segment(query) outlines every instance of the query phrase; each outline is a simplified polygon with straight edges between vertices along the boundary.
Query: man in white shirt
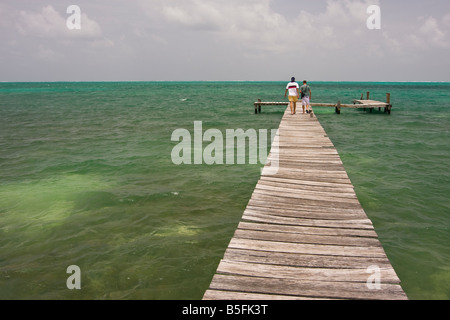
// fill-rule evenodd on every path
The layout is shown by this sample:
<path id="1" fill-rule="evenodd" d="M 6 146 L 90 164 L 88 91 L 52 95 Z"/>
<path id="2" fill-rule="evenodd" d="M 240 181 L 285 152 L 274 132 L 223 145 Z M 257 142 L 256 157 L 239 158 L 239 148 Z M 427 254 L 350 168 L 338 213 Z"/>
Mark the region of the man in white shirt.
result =
<path id="1" fill-rule="evenodd" d="M 296 104 L 299 98 L 300 93 L 299 92 L 299 84 L 295 81 L 295 77 L 291 77 L 291 81 L 287 86 L 285 92 L 285 98 L 287 94 L 289 91 L 289 97 L 291 113 L 293 116 L 296 112 Z"/>

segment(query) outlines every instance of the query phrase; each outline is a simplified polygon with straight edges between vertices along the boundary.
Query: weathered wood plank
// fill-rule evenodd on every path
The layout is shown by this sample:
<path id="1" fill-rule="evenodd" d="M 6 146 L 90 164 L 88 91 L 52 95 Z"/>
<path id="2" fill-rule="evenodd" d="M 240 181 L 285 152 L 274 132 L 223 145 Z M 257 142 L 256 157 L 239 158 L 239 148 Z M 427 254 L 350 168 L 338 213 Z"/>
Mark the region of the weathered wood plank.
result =
<path id="1" fill-rule="evenodd" d="M 392 266 L 387 258 L 388 257 L 355 257 L 337 256 L 319 255 L 292 253 L 270 252 L 266 251 L 229 248 L 225 252 L 223 259 L 234 261 L 249 262 L 254 263 L 280 265 L 315 268 L 343 268 L 347 269 L 354 268 L 366 268 L 372 265 L 376 265 L 383 269 Z"/>
<path id="2" fill-rule="evenodd" d="M 365 283 L 351 283 L 329 282 L 301 280 L 251 277 L 220 275 L 216 274 L 212 280 L 210 288 L 219 290 L 243 292 L 244 287 L 246 292 L 253 293 L 287 295 L 301 297 L 350 299 L 385 300 L 403 300 L 407 299 L 403 291 L 399 285 L 387 284 L 381 284 L 380 290 L 370 290 Z"/>
<path id="3" fill-rule="evenodd" d="M 248 209 L 254 212 L 264 213 L 288 217 L 330 220 L 350 220 L 367 219 L 367 216 L 362 209 L 352 209 L 321 206 L 310 206 L 302 204 L 295 204 L 283 202 L 275 202 L 268 204 L 264 201 L 260 201 L 252 198 L 249 202 L 247 208 Z"/>
<path id="4" fill-rule="evenodd" d="M 377 239 L 377 235 L 374 230 L 343 229 L 337 228 L 314 227 L 294 226 L 289 226 L 272 224 L 262 223 L 256 223 L 240 222 L 238 226 L 238 230 L 240 229 L 244 230 L 265 231 L 285 233 L 292 234 L 299 234 L 302 236 L 312 235 L 319 236 L 347 237 L 353 240 L 360 240 L 363 238 L 361 237 Z"/>
<path id="5" fill-rule="evenodd" d="M 264 190 L 255 190 L 252 196 L 253 199 L 256 199 L 275 202 L 283 202 L 295 204 L 314 205 L 325 207 L 344 208 L 350 208 L 348 209 L 356 208 L 360 208 L 359 202 L 350 200 L 345 201 L 341 198 L 332 198 L 326 199 L 322 197 L 321 199 L 312 197 L 308 195 L 299 195 L 295 197 L 287 195 L 286 196 L 280 195 L 276 195 L 272 193 L 268 192 L 264 192 Z"/>
<path id="6" fill-rule="evenodd" d="M 257 240 L 233 238 L 230 242 L 229 246 L 230 248 L 255 250 L 290 253 L 309 254 L 336 256 L 363 257 L 386 257 L 385 253 L 382 247 L 365 247 L 347 246 L 327 245 L 309 244 L 293 243 L 273 241 Z"/>
<path id="7" fill-rule="evenodd" d="M 345 183 L 336 183 L 325 181 L 318 181 L 314 179 L 302 179 L 284 178 L 273 176 L 262 176 L 259 181 L 260 183 L 275 184 L 280 184 L 285 185 L 289 187 L 295 187 L 299 185 L 302 186 L 323 187 L 325 188 L 341 190 L 345 190 L 349 192 L 354 189 L 353 185 L 349 183 L 343 184 Z"/>
<path id="8" fill-rule="evenodd" d="M 246 210 L 242 218 L 245 221 L 250 221 L 262 223 L 281 224 L 295 226 L 309 226 L 313 227 L 336 228 L 361 229 L 373 229 L 372 223 L 371 225 L 369 220 L 325 220 L 311 219 L 295 218 L 279 216 L 267 214 L 263 214 L 247 211 Z"/>
<path id="9" fill-rule="evenodd" d="M 290 161 L 285 159 L 281 160 L 272 157 L 268 157 L 269 162 L 270 161 L 277 161 L 280 167 L 288 168 L 291 169 L 300 168 L 317 169 L 315 170 L 325 169 L 330 172 L 345 172 L 345 170 L 343 166 L 339 164 L 331 164 L 310 162 L 304 161 L 294 160 Z"/>
<path id="10" fill-rule="evenodd" d="M 339 179 L 346 180 L 350 184 L 352 184 L 346 172 L 344 171 L 330 171 L 323 169 L 322 170 L 306 168 L 284 168 L 280 167 L 277 174 L 271 176 L 275 177 L 282 176 L 290 177 L 295 180 L 297 177 L 302 178 L 306 176 L 312 178 L 317 177 L 318 181 L 324 181 L 320 178 L 331 179 L 332 182 L 334 179 Z"/>
<path id="11" fill-rule="evenodd" d="M 310 235 L 295 233 L 280 232 L 271 230 L 259 230 L 237 229 L 234 234 L 234 238 L 241 239 L 272 241 L 295 243 L 328 245 L 347 246 L 354 246 L 358 247 L 362 246 L 369 247 L 382 247 L 378 239 L 361 237 L 356 237 L 340 235 Z"/>
<path id="12" fill-rule="evenodd" d="M 309 195 L 315 199 L 321 199 L 328 200 L 332 198 L 337 198 L 350 199 L 357 200 L 357 197 L 353 189 L 345 192 L 341 189 L 339 192 L 335 190 L 324 190 L 320 188 L 316 188 L 307 186 L 296 185 L 294 189 L 292 186 L 286 185 L 282 186 L 273 184 L 258 183 L 255 188 L 255 189 L 269 192 L 275 195 L 281 194 L 288 195 L 294 197 L 302 195 L 303 196 Z"/>
<path id="13" fill-rule="evenodd" d="M 294 179 L 295 183 L 291 183 L 287 181 L 282 182 L 276 181 L 272 179 L 262 179 L 258 181 L 258 185 L 262 186 L 273 187 L 277 187 L 295 191 L 307 190 L 311 192 L 325 192 L 334 194 L 337 193 L 348 194 L 352 194 L 356 196 L 354 189 L 351 185 L 341 185 L 326 183 L 321 184 L 315 181 L 308 183 L 308 181 L 302 180 L 295 180 Z"/>
<path id="14" fill-rule="evenodd" d="M 296 296 L 281 295 L 263 294 L 251 293 L 232 291 L 211 290 L 207 290 L 202 300 L 230 300 L 259 301 L 282 300 L 332 300 L 330 299 L 320 299 L 308 298 Z"/>
<path id="15" fill-rule="evenodd" d="M 219 265 L 217 271 L 217 273 L 257 277 L 289 279 L 314 281 L 333 282 L 345 282 L 349 283 L 356 282 L 360 282 L 367 283 L 368 278 L 373 274 L 369 265 L 364 268 L 310 268 L 286 266 L 263 264 L 222 260 Z M 400 281 L 392 267 L 385 268 L 377 268 L 380 278 L 380 283 L 393 284 L 399 284 Z"/>
<path id="16" fill-rule="evenodd" d="M 283 158 L 287 161 L 292 162 L 296 165 L 298 165 L 303 164 L 304 166 L 308 165 L 312 163 L 317 164 L 324 164 L 339 165 L 343 166 L 343 165 L 341 160 L 337 158 L 333 159 L 328 155 L 324 155 L 318 156 L 306 154 L 301 154 L 303 155 L 284 155 Z M 271 159 L 275 159 L 279 156 L 270 154 L 268 158 Z"/>
<path id="17" fill-rule="evenodd" d="M 323 221 L 328 223 L 328 225 L 335 224 L 342 228 L 344 224 L 348 224 L 352 222 L 359 223 L 362 221 L 367 224 L 373 229 L 371 222 L 365 214 L 350 215 L 346 215 L 344 210 L 348 208 L 340 208 L 320 206 L 324 211 L 317 210 L 317 211 L 290 210 L 287 208 L 295 209 L 294 205 L 287 202 L 273 203 L 274 206 L 278 205 L 278 207 L 270 208 L 271 207 L 259 206 L 252 201 L 252 205 L 247 206 L 247 207 L 244 211 L 244 215 L 249 214 L 265 216 L 274 216 L 274 218 L 280 217 L 291 218 L 298 218 L 299 221 L 304 221 L 313 220 L 319 222 Z M 336 218 L 327 214 L 327 209 L 336 210 L 331 212 L 336 212 Z M 350 209 L 354 212 L 359 212 L 355 209 Z M 339 212 L 344 212 L 340 217 Z"/>

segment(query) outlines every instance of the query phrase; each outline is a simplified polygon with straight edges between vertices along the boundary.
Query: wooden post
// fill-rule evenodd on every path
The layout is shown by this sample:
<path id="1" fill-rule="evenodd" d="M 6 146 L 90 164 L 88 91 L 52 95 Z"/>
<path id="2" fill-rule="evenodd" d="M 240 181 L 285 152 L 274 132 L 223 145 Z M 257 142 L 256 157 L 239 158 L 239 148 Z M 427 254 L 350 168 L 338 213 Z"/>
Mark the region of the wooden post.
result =
<path id="1" fill-rule="evenodd" d="M 258 102 L 254 104 L 255 112 L 255 114 L 258 114 L 258 110 L 260 114 L 261 112 L 261 106 L 260 102 L 261 104 L 261 99 L 258 99 Z"/>
<path id="2" fill-rule="evenodd" d="M 388 93 L 386 95 L 386 101 L 388 105 L 386 108 L 386 109 L 389 115 L 390 113 L 391 115 L 391 107 L 392 109 L 391 100 L 391 95 L 392 94 Z"/>
<path id="3" fill-rule="evenodd" d="M 339 100 L 335 109 L 335 112 L 338 114 L 340 114 L 341 103 Z"/>

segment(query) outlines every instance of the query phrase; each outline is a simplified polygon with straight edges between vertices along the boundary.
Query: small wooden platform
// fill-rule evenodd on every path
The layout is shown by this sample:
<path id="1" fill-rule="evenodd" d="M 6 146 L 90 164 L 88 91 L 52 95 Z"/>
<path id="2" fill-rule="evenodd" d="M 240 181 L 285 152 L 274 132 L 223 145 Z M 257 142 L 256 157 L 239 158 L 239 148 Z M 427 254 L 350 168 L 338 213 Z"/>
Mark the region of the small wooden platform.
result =
<path id="1" fill-rule="evenodd" d="M 392 105 L 391 102 L 391 95 L 390 93 L 386 93 L 386 102 L 384 103 L 379 101 L 371 100 L 370 99 L 370 92 L 366 92 L 366 99 L 363 99 L 364 95 L 365 94 L 361 94 L 361 98 L 358 100 L 353 100 L 354 105 L 358 108 L 369 109 L 369 112 L 372 112 L 374 108 L 379 108 L 380 111 L 383 107 L 384 108 L 384 112 L 390 114 L 391 114 Z"/>
<path id="2" fill-rule="evenodd" d="M 282 120 L 267 163 L 257 184 L 236 231 L 203 298 L 207 300 L 254 300 L 351 299 L 372 299 L 403 300 L 407 298 L 400 285 L 400 281 L 389 261 L 371 223 L 360 204 L 338 154 L 332 143 L 317 119 L 307 114 L 291 115 L 288 107 Z M 378 271 L 380 287 L 376 288 L 370 285 L 374 270 Z M 274 164 L 280 165 L 276 174 L 270 171 Z"/>

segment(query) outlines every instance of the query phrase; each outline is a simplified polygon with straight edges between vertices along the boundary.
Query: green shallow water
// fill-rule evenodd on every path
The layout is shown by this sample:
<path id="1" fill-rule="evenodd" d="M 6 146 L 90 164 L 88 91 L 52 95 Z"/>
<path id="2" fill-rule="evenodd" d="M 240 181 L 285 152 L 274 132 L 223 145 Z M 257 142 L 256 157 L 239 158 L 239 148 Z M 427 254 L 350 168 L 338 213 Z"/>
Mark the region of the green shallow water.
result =
<path id="1" fill-rule="evenodd" d="M 268 101 L 284 100 L 284 83 L 276 82 L 124 82 L 120 83 L 0 83 L 0 299 L 201 299 L 231 238 L 260 175 L 261 165 L 173 165 L 170 153 L 177 143 L 170 140 L 175 129 L 184 128 L 193 133 L 195 121 L 203 121 L 203 131 L 213 128 L 225 133 L 226 129 L 276 129 L 284 111 L 282 107 L 265 107 L 261 115 L 253 115 L 253 101 L 259 98 Z M 371 114 L 356 110 L 344 110 L 339 117 L 332 109 L 316 108 L 316 114 L 338 150 L 363 206 L 370 218 L 408 296 L 412 299 L 448 299 L 450 295 L 449 209 L 450 177 L 449 171 L 450 83 L 311 83 L 314 101 L 327 102 L 340 100 L 347 103 L 369 89 L 374 99 L 384 99 L 386 91 L 392 93 L 393 113 L 389 116 L 377 111 Z M 67 290 L 68 265 L 78 265 L 81 270 L 82 290 Z"/>

